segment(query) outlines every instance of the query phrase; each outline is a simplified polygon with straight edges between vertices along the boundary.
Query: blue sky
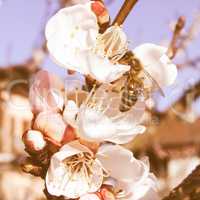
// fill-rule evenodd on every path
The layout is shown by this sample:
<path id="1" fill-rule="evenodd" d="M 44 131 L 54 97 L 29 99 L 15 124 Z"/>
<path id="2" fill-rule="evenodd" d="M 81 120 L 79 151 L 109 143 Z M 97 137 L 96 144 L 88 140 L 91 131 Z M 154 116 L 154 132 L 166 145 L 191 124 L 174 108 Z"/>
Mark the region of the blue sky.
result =
<path id="1" fill-rule="evenodd" d="M 8 63 L 19 63 L 26 59 L 30 56 L 32 49 L 35 45 L 35 41 L 41 29 L 41 25 L 46 7 L 45 0 L 4 0 L 0 8 L 0 23 L 1 27 L 0 36 L 0 65 L 4 65 Z M 169 38 L 170 35 L 169 24 L 172 20 L 183 14 L 186 15 L 189 25 L 195 11 L 200 11 L 200 0 L 194 0 L 187 1 L 179 0 L 168 1 L 160 0 L 139 0 L 138 3 L 124 25 L 126 31 L 133 47 L 141 43 L 147 42 L 160 43 L 164 39 Z M 121 5 L 124 0 L 113 0 L 113 3 L 109 7 L 112 16 L 115 16 Z M 54 8 L 55 8 L 57 0 L 51 0 Z M 198 45 L 193 44 L 194 47 L 198 47 Z M 195 53 L 195 49 L 193 47 L 193 53 Z"/>

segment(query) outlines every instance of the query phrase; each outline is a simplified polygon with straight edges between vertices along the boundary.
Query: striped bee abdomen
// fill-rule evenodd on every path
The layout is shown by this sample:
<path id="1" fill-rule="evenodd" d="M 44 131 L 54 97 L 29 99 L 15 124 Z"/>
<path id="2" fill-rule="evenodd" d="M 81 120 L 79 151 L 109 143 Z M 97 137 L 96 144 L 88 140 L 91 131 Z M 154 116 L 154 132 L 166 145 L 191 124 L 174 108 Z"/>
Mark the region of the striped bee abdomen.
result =
<path id="1" fill-rule="evenodd" d="M 126 85 L 124 89 L 122 94 L 120 108 L 119 108 L 121 112 L 125 112 L 129 110 L 130 110 L 131 107 L 135 105 L 137 101 L 139 96 L 141 95 L 143 86 L 143 82 L 137 78 L 138 79 L 134 79 L 134 78 L 130 80 L 129 80 Z"/>

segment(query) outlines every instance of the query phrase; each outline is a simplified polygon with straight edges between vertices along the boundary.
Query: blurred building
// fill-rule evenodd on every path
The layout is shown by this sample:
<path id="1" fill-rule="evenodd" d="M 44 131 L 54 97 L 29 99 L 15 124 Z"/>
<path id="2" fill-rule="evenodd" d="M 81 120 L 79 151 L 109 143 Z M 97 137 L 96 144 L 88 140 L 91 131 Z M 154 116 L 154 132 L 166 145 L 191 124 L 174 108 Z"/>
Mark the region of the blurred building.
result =
<path id="1" fill-rule="evenodd" d="M 170 190 L 178 185 L 194 170 L 196 166 L 200 164 L 200 119 L 198 119 L 194 122 L 190 123 L 179 118 L 175 113 L 170 111 L 162 114 L 160 113 L 154 113 L 153 116 L 150 127 L 149 126 L 147 130 L 147 134 L 140 135 L 132 142 L 134 143 L 128 145 L 138 157 L 148 156 L 150 161 L 151 170 L 155 173 L 159 180 L 159 185 L 162 196 L 167 194 Z"/>
<path id="2" fill-rule="evenodd" d="M 33 74 L 39 69 L 37 65 L 31 59 L 27 63 L 20 65 L 11 66 L 0 68 L 0 197 L 1 200 L 40 200 L 44 198 L 43 193 L 43 186 L 44 182 L 38 178 L 26 174 L 22 172 L 19 166 L 19 162 L 21 158 L 25 156 L 24 146 L 21 139 L 23 132 L 29 128 L 32 118 L 32 114 L 29 103 L 28 97 L 28 93 L 30 80 Z"/>
<path id="3" fill-rule="evenodd" d="M 23 148 L 21 140 L 21 136 L 24 130 L 25 130 L 29 127 L 32 116 L 28 100 L 28 94 L 29 80 L 32 74 L 32 71 L 24 65 L 19 65 L 17 66 L 11 66 L 3 68 L 0 68 L 0 132 L 0 149 L 1 153 L 4 153 L 18 155 L 23 153 Z"/>

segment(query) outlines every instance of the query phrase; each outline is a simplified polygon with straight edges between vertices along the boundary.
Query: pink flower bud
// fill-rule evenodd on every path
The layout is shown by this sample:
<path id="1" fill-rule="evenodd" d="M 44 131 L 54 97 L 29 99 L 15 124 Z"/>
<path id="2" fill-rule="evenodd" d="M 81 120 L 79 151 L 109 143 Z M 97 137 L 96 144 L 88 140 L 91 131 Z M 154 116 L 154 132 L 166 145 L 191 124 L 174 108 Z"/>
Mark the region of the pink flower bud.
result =
<path id="1" fill-rule="evenodd" d="M 43 150 L 46 145 L 46 141 L 45 141 L 41 132 L 39 131 L 31 130 L 29 130 L 24 133 L 22 138 L 27 150 L 31 152 L 37 152 Z"/>
<path id="2" fill-rule="evenodd" d="M 110 17 L 108 11 L 103 3 L 99 1 L 94 1 L 91 5 L 91 7 L 92 11 L 96 14 L 98 21 L 100 25 L 104 24 L 109 23 Z"/>
<path id="3" fill-rule="evenodd" d="M 102 195 L 103 200 L 115 200 L 116 199 L 113 193 L 106 188 L 102 188 L 100 191 L 101 197 Z"/>
<path id="4" fill-rule="evenodd" d="M 63 94 L 62 94 L 64 87 L 64 85 L 60 79 L 55 75 L 43 70 L 41 70 L 35 75 L 34 79 L 30 88 L 29 97 L 33 113 L 37 113 L 50 110 L 53 111 L 57 111 L 55 112 L 62 110 L 64 103 Z"/>
<path id="5" fill-rule="evenodd" d="M 58 114 L 60 113 L 47 112 L 46 112 L 39 113 L 34 122 L 34 129 L 41 131 L 44 135 L 46 140 L 48 140 L 56 145 L 60 145 L 61 142 L 65 134 L 66 125 L 62 118 L 62 115 Z"/>
<path id="6" fill-rule="evenodd" d="M 66 144 L 72 141 L 77 139 L 76 131 L 72 126 L 68 125 L 66 126 L 68 127 L 66 127 L 64 136 L 62 140 L 62 145 Z"/>

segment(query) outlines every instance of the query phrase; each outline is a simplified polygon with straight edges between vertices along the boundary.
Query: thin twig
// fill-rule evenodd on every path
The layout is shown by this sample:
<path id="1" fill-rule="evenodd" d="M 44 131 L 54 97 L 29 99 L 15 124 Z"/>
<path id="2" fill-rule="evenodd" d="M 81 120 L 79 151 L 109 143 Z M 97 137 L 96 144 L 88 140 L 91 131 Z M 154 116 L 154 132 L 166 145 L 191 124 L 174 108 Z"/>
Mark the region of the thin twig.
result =
<path id="1" fill-rule="evenodd" d="M 138 1 L 139 0 L 125 0 L 125 1 L 116 17 L 114 21 L 113 22 L 113 26 L 114 24 L 121 25 L 122 25 L 133 8 L 134 6 Z"/>
<path id="2" fill-rule="evenodd" d="M 200 14 L 197 14 L 191 25 L 188 30 L 187 33 L 183 33 L 182 35 L 182 31 L 184 27 L 185 23 L 185 19 L 182 17 L 179 18 L 177 22 L 177 24 L 175 28 L 172 40 L 169 46 L 168 53 L 168 54 L 170 58 L 174 58 L 176 55 L 178 51 L 186 51 L 186 49 L 191 42 L 196 38 L 199 32 L 200 22 Z"/>
<path id="3" fill-rule="evenodd" d="M 192 23 L 187 32 L 186 36 L 183 38 L 180 48 L 182 50 L 186 49 L 187 47 L 192 41 L 193 40 L 196 38 L 199 32 L 200 28 L 200 14 L 196 14 L 196 15 Z"/>
<path id="4" fill-rule="evenodd" d="M 178 47 L 178 43 L 177 45 L 179 39 L 181 38 L 181 33 L 185 25 L 185 18 L 182 16 L 180 16 L 177 21 L 173 34 L 173 36 L 168 49 L 168 55 L 170 59 L 173 59 L 177 53 L 179 49 Z"/>

